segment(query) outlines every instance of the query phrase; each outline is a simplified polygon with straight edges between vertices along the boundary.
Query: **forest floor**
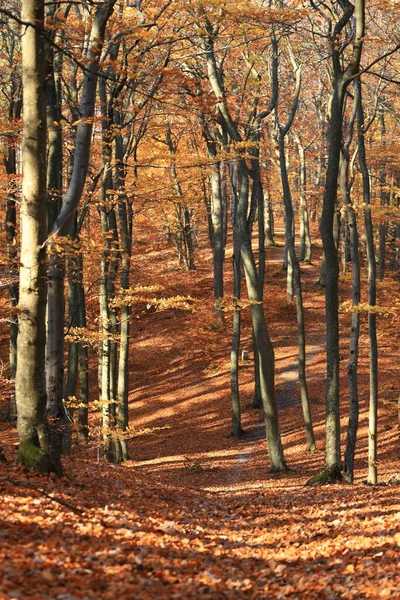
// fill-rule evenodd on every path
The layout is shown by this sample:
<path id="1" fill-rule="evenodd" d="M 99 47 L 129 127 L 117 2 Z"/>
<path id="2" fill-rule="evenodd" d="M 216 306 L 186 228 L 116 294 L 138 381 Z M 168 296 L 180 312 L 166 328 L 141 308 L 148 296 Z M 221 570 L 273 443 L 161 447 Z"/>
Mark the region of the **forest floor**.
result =
<path id="1" fill-rule="evenodd" d="M 283 445 L 290 471 L 282 476 L 269 473 L 264 427 L 259 411 L 249 408 L 253 393 L 253 366 L 249 309 L 243 309 L 242 348 L 249 350 L 250 359 L 239 366 L 245 436 L 237 441 L 229 436 L 231 425 L 229 378 L 231 313 L 227 311 L 224 325 L 215 322 L 212 306 L 212 263 L 203 238 L 194 273 L 179 270 L 172 249 L 158 236 L 145 235 L 144 229 L 137 238 L 132 281 L 141 285 L 163 284 L 165 297 L 190 294 L 193 312 L 172 308 L 155 312 L 139 306 L 134 315 L 130 407 L 133 436 L 128 445 L 132 460 L 120 466 L 104 463 L 99 438 L 99 413 L 92 417 L 90 446 L 74 449 L 64 460 L 65 476 L 60 479 L 52 476 L 40 477 L 15 464 L 16 430 L 1 419 L 0 437 L 8 463 L 0 463 L 0 600 L 50 600 L 191 598 L 236 599 L 290 598 L 295 599 L 400 598 L 400 454 L 397 402 L 399 394 L 399 304 L 398 283 L 389 279 L 380 286 L 380 305 L 391 307 L 397 301 L 397 312 L 389 308 L 379 314 L 380 349 L 379 486 L 365 486 L 367 467 L 368 345 L 366 318 L 363 314 L 360 365 L 360 425 L 355 467 L 355 483 L 304 487 L 310 477 L 324 468 L 324 296 L 317 282 L 320 248 L 315 247 L 313 264 L 302 266 L 308 349 L 308 380 L 318 452 L 306 453 L 297 380 L 297 336 L 294 304 L 286 301 L 282 229 L 277 237 L 278 246 L 267 250 L 265 307 L 276 356 L 276 385 Z M 344 445 L 347 423 L 346 374 L 349 315 L 344 311 L 341 315 L 342 345 L 342 440 Z M 349 275 L 341 276 L 342 299 L 348 299 Z M 0 404 L 2 418 L 7 410 L 5 394 Z M 6 357 L 6 344 L 3 336 L 2 355 Z M 231 264 L 228 252 L 226 267 L 228 273 Z"/>

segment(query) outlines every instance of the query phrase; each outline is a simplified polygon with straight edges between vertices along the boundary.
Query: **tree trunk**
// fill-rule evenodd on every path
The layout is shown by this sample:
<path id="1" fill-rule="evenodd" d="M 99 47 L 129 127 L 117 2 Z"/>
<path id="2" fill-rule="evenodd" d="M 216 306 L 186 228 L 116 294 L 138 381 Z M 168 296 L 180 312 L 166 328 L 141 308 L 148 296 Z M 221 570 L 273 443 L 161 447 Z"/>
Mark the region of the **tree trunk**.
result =
<path id="1" fill-rule="evenodd" d="M 279 428 L 277 408 L 275 394 L 274 371 L 274 353 L 269 335 L 263 307 L 260 298 L 258 276 L 251 245 L 247 222 L 249 177 L 244 159 L 239 157 L 237 166 L 239 183 L 238 206 L 235 228 L 235 233 L 240 244 L 241 257 L 244 269 L 249 300 L 251 305 L 252 324 L 257 344 L 260 364 L 260 381 L 271 471 L 275 472 L 286 471 L 287 467 L 284 457 Z"/>
<path id="2" fill-rule="evenodd" d="M 355 91 L 357 95 L 358 151 L 360 170 L 362 174 L 363 188 L 363 202 L 366 207 L 364 211 L 364 224 L 366 237 L 368 273 L 368 305 L 373 309 L 368 312 L 368 322 L 370 349 L 370 390 L 369 413 L 368 446 L 368 474 L 367 481 L 371 484 L 377 484 L 377 427 L 378 405 L 378 351 L 376 325 L 376 314 L 373 310 L 376 304 L 376 266 L 371 207 L 370 176 L 367 164 L 364 134 L 364 116 L 362 99 L 361 83 L 358 78 L 355 82 Z"/>
<path id="3" fill-rule="evenodd" d="M 232 340 L 230 361 L 231 369 L 231 387 L 232 409 L 232 437 L 239 438 L 243 433 L 241 422 L 241 414 L 239 384 L 239 361 L 240 349 L 241 327 L 241 310 L 240 306 L 241 282 L 240 251 L 236 243 L 236 247 L 233 258 L 234 285 L 233 300 L 233 319 Z"/>
<path id="4" fill-rule="evenodd" d="M 348 250 L 350 255 L 352 274 L 352 302 L 353 306 L 351 322 L 348 365 L 347 369 L 349 398 L 349 420 L 347 432 L 344 465 L 344 477 L 350 484 L 354 480 L 354 462 L 359 416 L 358 373 L 358 365 L 360 322 L 360 314 L 358 307 L 360 300 L 361 288 L 359 254 L 359 239 L 356 213 L 353 208 L 350 196 L 351 184 L 349 180 L 349 166 L 350 160 L 349 149 L 353 136 L 357 104 L 355 100 L 353 111 L 349 123 L 349 131 L 342 145 L 340 169 L 340 177 L 341 199 L 346 210 L 346 214 L 343 220 L 345 224 L 343 228 L 348 234 L 348 240 L 344 249 L 344 264 L 346 264 Z"/>
<path id="5" fill-rule="evenodd" d="M 65 423 L 64 418 L 63 394 L 64 356 L 64 257 L 50 251 L 47 277 L 47 334 L 46 357 L 46 377 L 47 411 L 57 435 L 58 442 L 61 447 Z M 62 205 L 63 142 L 61 124 L 61 89 L 60 74 L 62 63 L 62 54 L 55 54 L 53 46 L 50 42 L 47 46 L 47 56 L 46 64 L 47 68 L 46 81 L 47 110 L 48 148 L 47 179 L 47 193 L 48 231 L 51 231 Z M 47 12 L 47 19 L 51 21 L 54 17 L 55 6 L 50 6 Z"/>
<path id="6" fill-rule="evenodd" d="M 316 450 L 312 421 L 311 410 L 308 391 L 306 373 L 306 347 L 305 336 L 304 315 L 300 269 L 295 250 L 295 244 L 293 232 L 294 224 L 293 206 L 286 164 L 285 143 L 285 129 L 279 131 L 279 155 L 285 212 L 285 237 L 288 250 L 289 259 L 293 272 L 294 289 L 295 293 L 298 336 L 298 368 L 300 392 L 306 436 L 307 450 L 312 451 Z"/>
<path id="7" fill-rule="evenodd" d="M 273 205 L 269 195 L 269 191 L 265 191 L 264 194 L 265 218 L 265 242 L 267 246 L 275 246 L 274 235 L 274 222 Z"/>
<path id="8" fill-rule="evenodd" d="M 45 277 L 46 203 L 46 122 L 44 26 L 44 0 L 22 0 L 22 20 L 29 25 L 25 29 L 22 39 L 23 109 L 22 163 L 23 167 L 21 215 L 21 251 L 19 313 L 19 328 L 16 385 L 16 396 L 18 416 L 17 422 L 19 438 L 18 460 L 28 467 L 44 472 L 53 471 L 61 475 L 62 469 L 58 450 L 52 443 L 46 417 L 45 354 L 45 338 L 46 290 Z"/>
<path id="9" fill-rule="evenodd" d="M 10 338 L 9 353 L 9 379 L 15 382 L 17 366 L 17 351 L 18 319 L 15 310 L 18 304 L 19 292 L 18 267 L 17 232 L 17 212 L 16 208 L 17 204 L 16 196 L 17 192 L 17 157 L 16 146 L 14 140 L 8 139 L 7 157 L 4 160 L 7 174 L 10 178 L 7 194 L 5 224 L 8 263 L 9 267 L 9 282 L 8 286 L 9 292 L 10 315 L 9 320 L 10 324 L 9 329 Z M 10 121 L 20 118 L 22 104 L 19 98 L 11 102 L 9 114 Z M 11 395 L 7 416 L 10 421 L 15 421 L 17 417 L 15 393 Z"/>
<path id="10" fill-rule="evenodd" d="M 338 308 L 338 260 L 334 232 L 334 219 L 335 215 L 340 154 L 342 125 L 343 89 L 340 83 L 336 82 L 332 100 L 329 133 L 329 149 L 327 170 L 320 230 L 324 248 L 326 281 L 326 344 L 327 366 L 326 397 L 326 454 L 325 459 L 327 467 L 340 469 L 340 424 L 339 401 L 339 331 Z"/>
<path id="11" fill-rule="evenodd" d="M 213 271 L 214 293 L 214 306 L 220 318 L 222 316 L 221 307 L 221 301 L 224 295 L 224 272 L 223 274 L 225 252 L 224 219 L 225 207 L 222 187 L 221 174 L 221 165 L 218 160 L 210 166 L 211 172 L 211 219 L 213 235 Z M 216 158 L 216 151 L 214 145 L 207 144 L 209 156 Z"/>
<path id="12" fill-rule="evenodd" d="M 308 209 L 307 204 L 307 170 L 305 156 L 305 149 L 298 136 L 295 137 L 298 149 L 300 165 L 300 194 L 299 217 L 300 228 L 299 235 L 300 246 L 299 249 L 299 260 L 308 264 L 311 263 L 312 251 Z"/>
<path id="13" fill-rule="evenodd" d="M 130 308 L 128 304 L 122 303 L 121 308 L 120 347 L 117 388 L 118 416 L 118 428 L 120 432 L 124 432 L 128 429 L 129 419 L 128 399 L 129 385 L 129 353 L 130 331 Z M 119 199 L 118 209 L 119 213 L 119 234 L 122 253 L 120 282 L 122 290 L 128 290 L 130 286 L 130 267 L 132 251 L 132 222 L 133 214 L 132 207 L 124 193 Z M 115 153 L 116 167 L 114 176 L 116 189 L 123 192 L 125 188 L 125 176 L 123 142 L 122 135 L 117 135 L 115 142 Z M 127 441 L 122 434 L 118 442 L 121 461 L 129 460 Z"/>
<path id="14" fill-rule="evenodd" d="M 328 136 L 329 141 L 328 160 L 324 192 L 321 222 L 320 228 L 325 258 L 326 274 L 326 347 L 327 359 L 326 404 L 326 444 L 325 457 L 326 467 L 340 478 L 341 457 L 340 452 L 340 417 L 339 394 L 339 363 L 338 272 L 337 241 L 335 237 L 335 215 L 337 199 L 337 189 L 342 133 L 344 95 L 347 87 L 359 68 L 365 28 L 365 11 L 364 0 L 356 0 L 355 5 L 348 2 L 341 4 L 343 15 L 335 25 L 331 39 L 331 53 L 334 76 Z M 352 55 L 346 68 L 342 69 L 340 46 L 337 41 L 352 18 L 355 12 L 355 28 Z"/>
<path id="15" fill-rule="evenodd" d="M 258 128 L 255 133 L 251 136 L 252 141 L 258 143 L 250 153 L 255 157 L 251 159 L 253 184 L 252 195 L 254 198 L 254 204 L 257 208 L 258 228 L 258 288 L 260 301 L 263 301 L 264 295 L 265 269 L 266 258 L 265 241 L 265 207 L 263 190 L 261 176 L 258 145 L 260 140 L 260 132 Z M 253 408 L 262 408 L 259 355 L 257 347 L 256 337 L 253 329 L 252 336 L 254 355 L 254 392 L 253 399 L 250 406 Z"/>

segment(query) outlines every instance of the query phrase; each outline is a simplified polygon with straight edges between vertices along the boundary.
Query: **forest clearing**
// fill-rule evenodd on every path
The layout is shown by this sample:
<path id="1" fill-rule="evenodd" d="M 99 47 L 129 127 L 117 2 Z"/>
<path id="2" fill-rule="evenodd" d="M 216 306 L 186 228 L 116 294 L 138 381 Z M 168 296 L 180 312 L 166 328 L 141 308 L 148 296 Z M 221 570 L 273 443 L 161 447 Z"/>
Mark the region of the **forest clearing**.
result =
<path id="1" fill-rule="evenodd" d="M 55 0 L 2 0 L 0 14 L 0 350 L 0 600 L 51 600 L 213 598 L 371 599 L 400 597 L 400 399 L 399 376 L 400 323 L 399 10 L 398 0 Z"/>

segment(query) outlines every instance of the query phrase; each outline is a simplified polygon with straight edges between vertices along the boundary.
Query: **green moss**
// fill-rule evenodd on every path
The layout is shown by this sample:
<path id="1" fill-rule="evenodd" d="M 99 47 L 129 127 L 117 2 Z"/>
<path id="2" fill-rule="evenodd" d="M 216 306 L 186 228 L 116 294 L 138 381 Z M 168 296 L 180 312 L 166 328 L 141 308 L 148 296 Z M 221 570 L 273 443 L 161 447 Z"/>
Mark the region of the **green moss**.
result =
<path id="1" fill-rule="evenodd" d="M 308 486 L 333 484 L 343 480 L 343 477 L 339 465 L 335 465 L 331 467 L 326 467 L 322 472 L 312 477 L 305 485 Z"/>
<path id="2" fill-rule="evenodd" d="M 53 472 L 60 476 L 62 475 L 62 469 L 61 462 L 49 454 L 42 451 L 42 449 L 32 442 L 24 442 L 20 444 L 18 452 L 17 461 L 30 469 L 38 471 L 40 473 L 48 473 Z"/>

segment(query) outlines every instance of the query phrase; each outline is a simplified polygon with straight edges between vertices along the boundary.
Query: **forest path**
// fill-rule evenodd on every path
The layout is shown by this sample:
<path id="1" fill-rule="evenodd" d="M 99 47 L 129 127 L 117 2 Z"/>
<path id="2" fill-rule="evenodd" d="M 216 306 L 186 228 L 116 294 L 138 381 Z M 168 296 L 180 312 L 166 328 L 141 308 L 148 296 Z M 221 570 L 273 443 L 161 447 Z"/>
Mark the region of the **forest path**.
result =
<path id="1" fill-rule="evenodd" d="M 135 345 L 135 390 L 133 398 L 131 419 L 141 434 L 132 440 L 135 467 L 171 483 L 229 493 L 236 487 L 258 486 L 260 475 L 264 477 L 268 467 L 264 423 L 259 411 L 249 408 L 253 393 L 253 364 L 251 348 L 251 328 L 249 310 L 243 310 L 242 348 L 250 351 L 250 361 L 240 364 L 240 385 L 243 425 L 246 435 L 238 441 L 229 437 L 231 414 L 229 374 L 229 357 L 231 338 L 231 317 L 228 311 L 223 328 L 216 326 L 210 306 L 212 275 L 209 253 L 205 248 L 199 252 L 199 266 L 194 273 L 177 272 L 171 268 L 171 261 L 161 266 L 161 278 L 170 295 L 181 294 L 187 289 L 194 289 L 203 308 L 191 314 L 180 311 L 167 311 L 145 316 L 139 325 Z M 275 351 L 277 404 L 280 412 L 283 441 L 292 434 L 303 436 L 303 422 L 298 384 L 298 358 L 295 304 L 286 300 L 285 291 L 286 274 L 283 269 L 284 235 L 282 228 L 277 230 L 276 246 L 267 248 L 265 299 L 266 316 Z M 321 249 L 315 248 L 316 260 L 312 265 L 301 265 L 307 335 L 307 372 L 311 402 L 320 404 L 324 365 L 323 308 L 323 294 L 316 282 L 318 278 L 318 255 Z M 226 290 L 231 289 L 229 262 L 229 255 L 226 262 Z M 285 425 L 286 414 L 291 422 Z"/>
<path id="2" fill-rule="evenodd" d="M 279 413 L 290 408 L 297 409 L 300 429 L 302 425 L 302 416 L 298 369 L 297 327 L 292 327 L 288 330 L 281 331 L 281 338 L 287 342 L 283 344 L 274 340 L 275 360 L 275 366 L 276 400 Z M 227 479 L 229 489 L 233 484 L 237 487 L 248 478 L 246 472 L 249 461 L 253 461 L 260 445 L 264 442 L 264 448 L 266 444 L 266 435 L 264 421 L 261 415 L 257 424 L 247 431 L 243 439 L 244 445 L 237 454 L 237 465 Z M 313 342 L 307 343 L 306 352 L 306 360 L 307 382 L 309 388 L 312 381 L 322 382 L 324 376 L 323 367 L 324 367 L 323 358 L 325 350 L 325 339 L 323 327 L 314 329 L 311 337 L 306 332 L 306 341 L 310 338 Z M 278 228 L 276 238 L 279 244 L 267 248 L 267 273 L 269 268 L 274 274 L 278 268 L 282 270 L 282 283 L 285 283 L 286 274 L 283 270 L 284 246 L 284 232 Z M 315 262 L 310 265 L 300 265 L 303 291 L 310 284 L 322 295 L 317 285 L 311 283 L 318 280 L 318 267 Z M 315 307 L 315 301 L 311 302 L 305 300 L 305 317 L 307 321 L 307 308 Z M 319 301 L 319 318 L 323 318 L 323 304 Z M 286 300 L 282 306 L 283 310 L 289 306 L 295 309 L 295 303 L 288 304 Z M 268 294 L 268 281 L 266 281 L 266 293 L 267 306 L 271 298 Z M 285 292 L 283 288 L 282 293 L 283 298 Z M 305 275 L 307 284 L 304 285 Z M 303 296 L 307 297 L 307 293 Z"/>

